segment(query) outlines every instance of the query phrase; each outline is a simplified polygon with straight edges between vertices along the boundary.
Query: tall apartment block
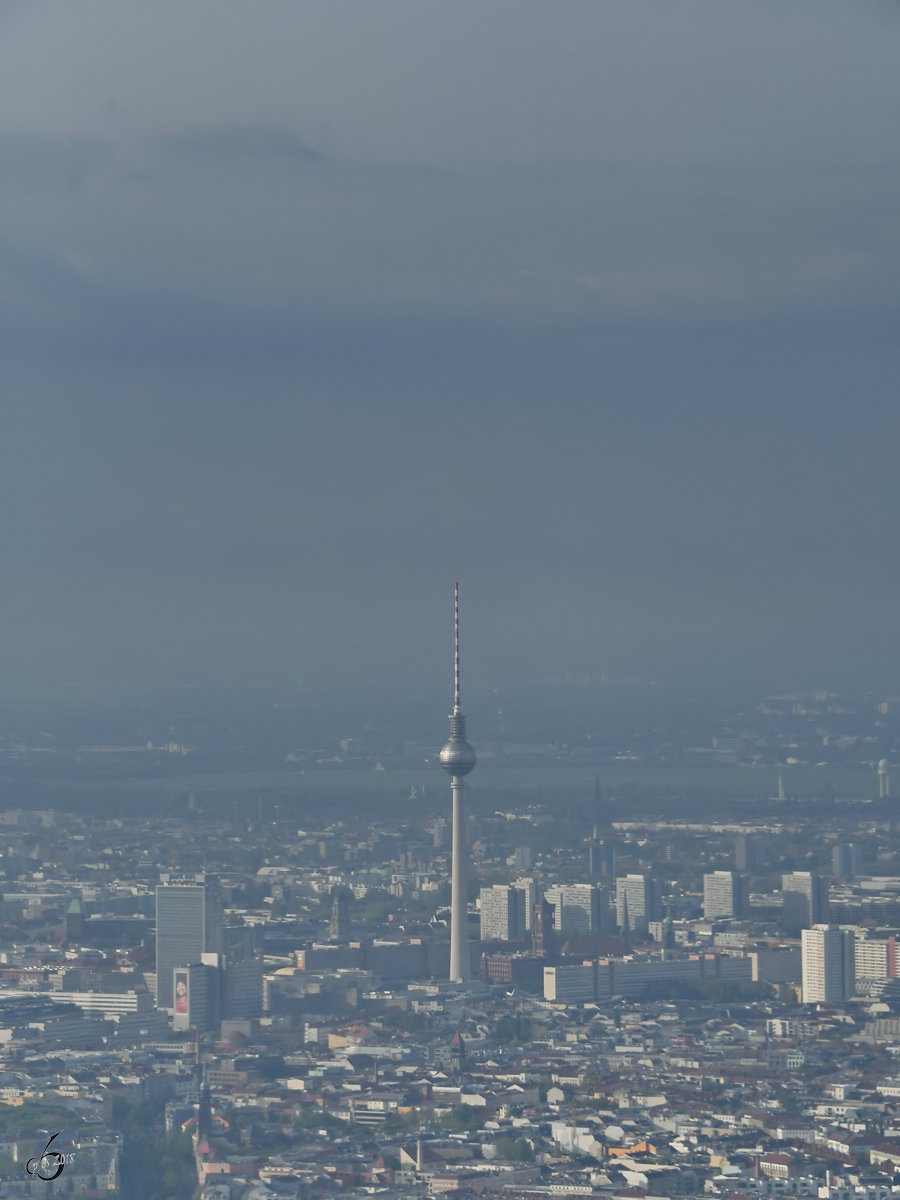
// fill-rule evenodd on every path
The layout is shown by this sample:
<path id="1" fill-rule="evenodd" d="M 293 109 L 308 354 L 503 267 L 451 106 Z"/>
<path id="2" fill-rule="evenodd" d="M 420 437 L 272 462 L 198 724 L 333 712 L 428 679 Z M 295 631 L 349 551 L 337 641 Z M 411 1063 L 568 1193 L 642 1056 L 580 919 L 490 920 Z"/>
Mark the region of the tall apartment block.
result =
<path id="1" fill-rule="evenodd" d="M 526 936 L 525 924 L 526 896 L 523 890 L 513 886 L 497 885 L 481 889 L 479 895 L 480 918 L 481 922 L 480 938 L 482 942 L 501 941 L 518 941 Z"/>
<path id="2" fill-rule="evenodd" d="M 811 928 L 802 930 L 801 938 L 803 1003 L 835 1003 L 850 999 L 855 993 L 854 931 L 827 924 L 816 924 Z"/>
<path id="3" fill-rule="evenodd" d="M 703 911 L 706 919 L 714 919 L 719 917 L 743 919 L 747 916 L 748 898 L 747 877 L 732 871 L 720 870 L 704 875 L 704 888 Z"/>
<path id="4" fill-rule="evenodd" d="M 606 903 L 606 892 L 596 884 L 568 884 L 550 887 L 545 890 L 545 898 L 554 908 L 554 925 L 557 930 L 565 934 L 598 933 L 605 929 L 607 923 L 604 918 L 604 907 Z"/>
<path id="5" fill-rule="evenodd" d="M 641 874 L 629 874 L 616 879 L 616 920 L 620 929 L 625 927 L 627 914 L 627 924 L 631 932 L 646 933 L 649 922 L 660 918 L 656 886 L 653 879 L 649 876 Z"/>

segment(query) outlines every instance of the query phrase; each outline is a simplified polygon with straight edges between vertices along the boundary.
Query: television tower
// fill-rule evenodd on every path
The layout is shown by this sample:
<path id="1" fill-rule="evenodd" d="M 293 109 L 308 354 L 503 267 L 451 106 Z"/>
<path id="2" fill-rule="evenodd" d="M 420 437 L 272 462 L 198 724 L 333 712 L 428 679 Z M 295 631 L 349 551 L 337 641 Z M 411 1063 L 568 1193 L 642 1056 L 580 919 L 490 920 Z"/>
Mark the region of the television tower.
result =
<path id="1" fill-rule="evenodd" d="M 463 982 L 469 978 L 470 962 L 467 928 L 466 837 L 463 777 L 473 770 L 476 762 L 475 752 L 466 739 L 466 721 L 460 706 L 459 628 L 459 583 L 454 586 L 454 697 L 453 710 L 450 716 L 450 738 L 440 752 L 440 765 L 451 776 L 452 806 L 450 982 Z"/>

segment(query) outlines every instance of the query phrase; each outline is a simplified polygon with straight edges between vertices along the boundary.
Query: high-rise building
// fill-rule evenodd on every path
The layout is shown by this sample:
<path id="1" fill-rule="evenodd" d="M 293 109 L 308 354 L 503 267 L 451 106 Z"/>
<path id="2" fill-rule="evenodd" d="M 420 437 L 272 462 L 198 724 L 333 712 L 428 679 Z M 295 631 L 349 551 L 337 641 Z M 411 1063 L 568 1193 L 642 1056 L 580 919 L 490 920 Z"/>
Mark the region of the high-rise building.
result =
<path id="1" fill-rule="evenodd" d="M 782 927 L 786 933 L 797 933 L 802 929 L 827 922 L 829 913 L 828 888 L 827 882 L 822 876 L 806 871 L 795 871 L 782 875 L 783 910 L 782 915 Z"/>
<path id="2" fill-rule="evenodd" d="M 350 894 L 346 888 L 339 887 L 334 890 L 332 901 L 332 910 L 329 925 L 329 940 L 334 941 L 346 941 L 350 935 L 349 896 Z"/>
<path id="3" fill-rule="evenodd" d="M 763 839 L 759 836 L 742 834 L 735 837 L 734 842 L 734 863 L 736 871 L 751 871 L 764 865 L 765 855 Z"/>
<path id="4" fill-rule="evenodd" d="M 610 880 L 616 877 L 616 856 L 615 843 L 611 841 L 600 841 L 597 826 L 594 826 L 592 837 L 588 847 L 588 867 L 591 878 L 596 879 L 603 877 Z"/>
<path id="5" fill-rule="evenodd" d="M 534 905 L 532 912 L 532 957 L 537 958 L 555 958 L 557 951 L 557 939 L 553 924 L 554 912 L 552 905 L 543 899 L 539 899 Z"/>
<path id="6" fill-rule="evenodd" d="M 893 936 L 886 939 L 870 938 L 866 929 L 856 929 L 855 934 L 854 952 L 855 960 L 855 979 L 881 980 L 897 978 L 897 939 Z"/>
<path id="7" fill-rule="evenodd" d="M 84 937 L 84 909 L 80 897 L 75 897 L 68 906 L 65 916 L 65 932 L 66 942 L 71 945 L 81 945 Z"/>
<path id="8" fill-rule="evenodd" d="M 263 1006 L 263 967 L 261 926 L 239 926 L 227 928 L 225 932 L 225 951 L 221 958 L 220 980 L 221 988 L 221 1009 L 223 1017 L 246 1019 L 262 1016 Z"/>
<path id="9" fill-rule="evenodd" d="M 524 891 L 514 886 L 498 885 L 480 889 L 481 941 L 517 941 L 525 937 L 525 909 L 526 899 Z"/>
<path id="10" fill-rule="evenodd" d="M 224 972 L 224 993 L 222 1006 L 223 1016 L 230 1019 L 249 1019 L 262 1016 L 263 998 L 263 960 L 257 957 L 227 963 Z"/>
<path id="11" fill-rule="evenodd" d="M 450 720 L 450 736 L 440 752 L 440 766 L 451 776 L 452 808 L 451 880 L 451 927 L 449 975 L 451 982 L 463 982 L 470 977 L 470 954 L 467 930 L 466 836 L 465 823 L 464 777 L 473 770 L 476 762 L 475 752 L 466 739 L 466 719 L 462 712 L 460 700 L 459 615 L 458 583 L 454 590 L 454 702 Z"/>
<path id="12" fill-rule="evenodd" d="M 710 873 L 704 874 L 704 888 L 703 911 L 706 919 L 714 919 L 720 917 L 743 919 L 746 915 L 747 897 L 747 884 L 746 877 L 731 871 L 720 870 Z"/>
<path id="13" fill-rule="evenodd" d="M 627 924 L 631 933 L 647 933 L 649 920 L 659 920 L 659 905 L 654 882 L 650 876 L 641 874 L 629 874 L 616 880 L 616 920 L 620 929 L 625 928 L 627 915 Z"/>
<path id="14" fill-rule="evenodd" d="M 545 890 L 545 899 L 554 907 L 554 922 L 555 928 L 565 934 L 599 933 L 604 927 L 602 907 L 606 901 L 606 893 L 597 884 L 566 884 L 553 886 Z"/>
<path id="15" fill-rule="evenodd" d="M 855 993 L 854 931 L 827 924 L 816 924 L 811 928 L 803 929 L 801 934 L 802 978 L 803 1003 L 835 1003 L 850 999 Z"/>
<path id="16" fill-rule="evenodd" d="M 832 864 L 833 874 L 840 879 L 847 880 L 855 879 L 861 872 L 860 850 L 859 846 L 853 843 L 838 843 L 833 847 Z"/>
<path id="17" fill-rule="evenodd" d="M 180 1031 L 191 1029 L 205 1031 L 210 1030 L 219 1018 L 219 971 L 214 964 L 197 962 L 176 967 L 172 972 L 173 1000 L 173 1030 Z"/>
<path id="18" fill-rule="evenodd" d="M 530 933 L 532 926 L 532 918 L 534 906 L 537 900 L 537 886 L 534 879 L 529 877 L 523 877 L 513 881 L 512 886 L 523 893 L 525 911 L 524 918 L 524 929 L 526 933 Z"/>
<path id="19" fill-rule="evenodd" d="M 204 954 L 221 954 L 223 947 L 222 907 L 218 887 L 214 880 L 206 881 L 203 875 L 177 876 L 163 874 L 161 883 L 156 890 L 156 963 L 157 1007 L 170 1010 L 174 1009 L 174 968 L 200 963 Z"/>

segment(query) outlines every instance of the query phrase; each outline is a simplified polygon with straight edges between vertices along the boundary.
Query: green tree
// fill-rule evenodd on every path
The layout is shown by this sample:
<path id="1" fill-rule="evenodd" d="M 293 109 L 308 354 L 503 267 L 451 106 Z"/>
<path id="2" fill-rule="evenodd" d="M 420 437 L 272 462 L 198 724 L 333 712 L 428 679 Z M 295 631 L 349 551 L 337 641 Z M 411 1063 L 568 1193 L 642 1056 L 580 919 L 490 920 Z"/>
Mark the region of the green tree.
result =
<path id="1" fill-rule="evenodd" d="M 412 1010 L 404 1010 L 396 1006 L 391 1006 L 382 1014 L 381 1021 L 385 1026 L 403 1031 L 418 1032 L 425 1028 L 427 1022 L 425 1014 Z"/>
<path id="2" fill-rule="evenodd" d="M 453 1108 L 443 1121 L 444 1128 L 455 1131 L 473 1132 L 482 1128 L 486 1117 L 485 1110 L 461 1103 Z"/>
<path id="3" fill-rule="evenodd" d="M 494 1034 L 498 1041 L 502 1043 L 516 1042 L 524 1044 L 531 1040 L 532 1032 L 532 1024 L 529 1017 L 521 1015 L 512 1016 L 507 1014 L 498 1020 L 494 1029 Z"/>
<path id="4" fill-rule="evenodd" d="M 164 1131 L 162 1102 L 144 1101 L 130 1108 L 121 1104 L 114 1109 L 114 1122 L 125 1138 L 120 1163 L 121 1184 L 120 1193 L 122 1200 L 188 1200 L 199 1190 L 190 1135 L 177 1131 L 167 1135 Z"/>
<path id="5" fill-rule="evenodd" d="M 534 1152 L 528 1140 L 524 1138 L 515 1139 L 504 1136 L 495 1139 L 494 1146 L 497 1157 L 508 1161 L 531 1162 L 534 1158 Z"/>

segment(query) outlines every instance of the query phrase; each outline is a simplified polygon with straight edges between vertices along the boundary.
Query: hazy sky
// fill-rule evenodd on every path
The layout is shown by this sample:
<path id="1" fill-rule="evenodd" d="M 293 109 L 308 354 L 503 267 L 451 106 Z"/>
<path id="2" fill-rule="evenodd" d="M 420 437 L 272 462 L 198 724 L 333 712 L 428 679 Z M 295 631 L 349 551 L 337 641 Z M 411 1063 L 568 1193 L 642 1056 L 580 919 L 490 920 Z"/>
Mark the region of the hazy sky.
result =
<path id="1" fill-rule="evenodd" d="M 268 0 L 264 5 L 228 0 L 6 0 L 0 8 L 0 363 L 4 420 L 1 472 L 4 526 L 1 675 L 11 688 L 117 676 L 134 681 L 385 678 L 386 695 L 416 679 L 446 679 L 452 581 L 463 585 L 466 677 L 474 686 L 558 674 L 753 677 L 785 684 L 893 683 L 900 665 L 896 632 L 900 322 L 900 12 L 894 0 L 444 0 Z"/>

